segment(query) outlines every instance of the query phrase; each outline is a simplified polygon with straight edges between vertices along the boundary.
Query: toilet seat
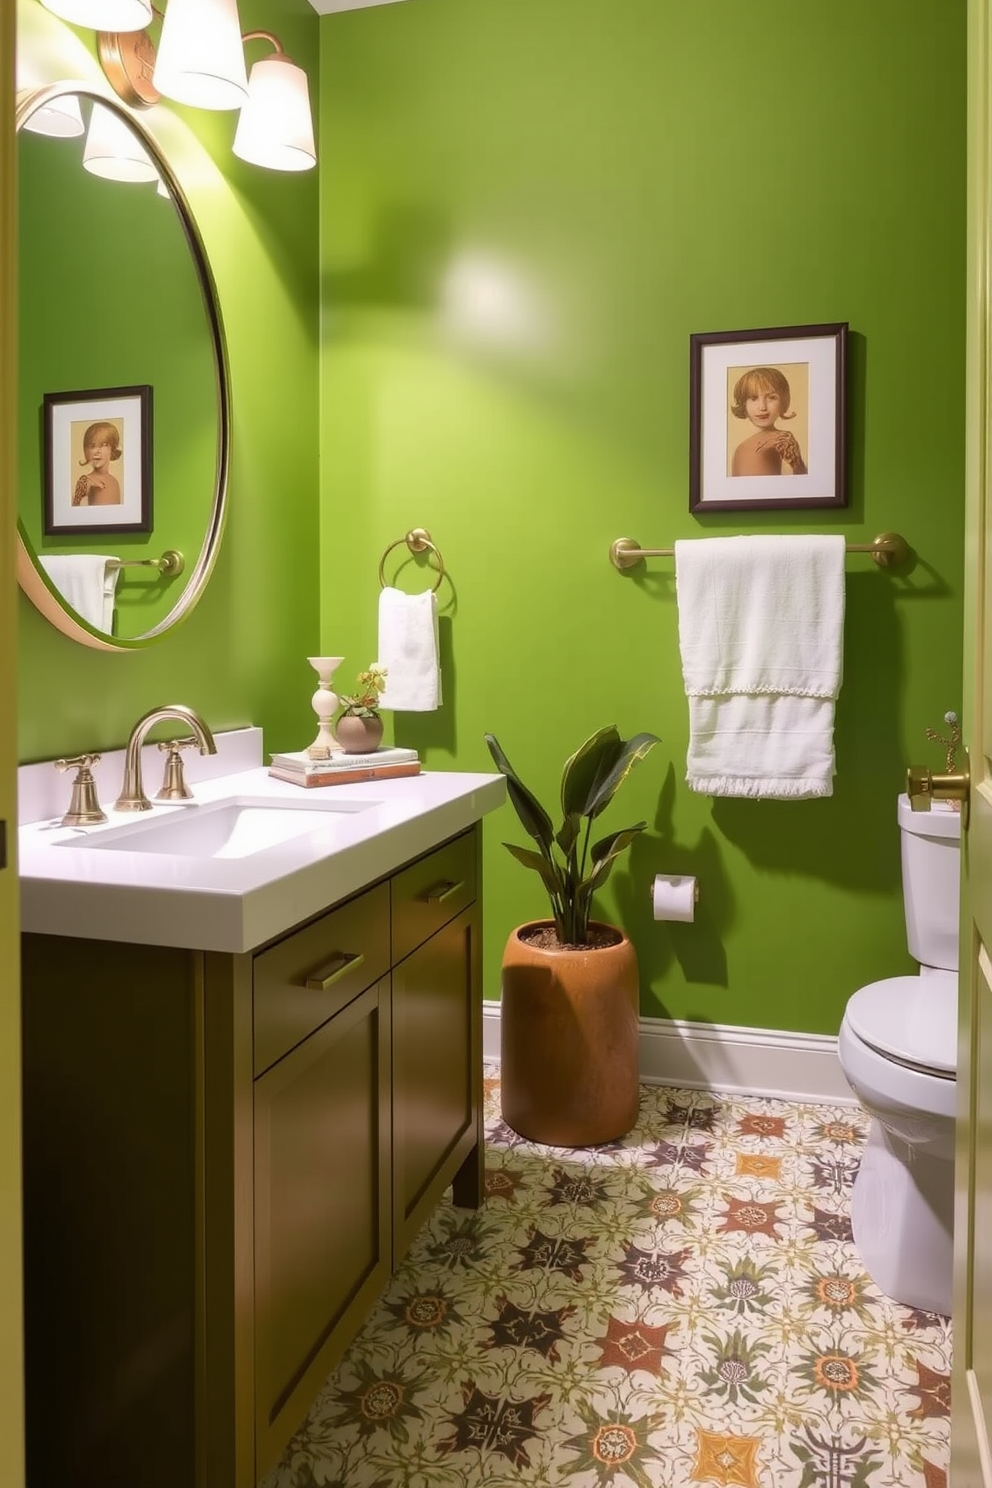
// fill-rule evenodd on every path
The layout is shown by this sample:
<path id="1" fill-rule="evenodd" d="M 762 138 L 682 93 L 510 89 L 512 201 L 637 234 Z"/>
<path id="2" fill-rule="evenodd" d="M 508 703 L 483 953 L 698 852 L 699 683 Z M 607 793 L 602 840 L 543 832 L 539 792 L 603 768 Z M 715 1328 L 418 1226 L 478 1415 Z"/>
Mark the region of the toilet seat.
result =
<path id="1" fill-rule="evenodd" d="M 866 985 L 854 994 L 848 1002 L 845 1018 L 852 1032 L 865 1044 L 883 1057 L 920 1073 L 951 1081 L 956 1078 L 957 1006 L 958 979 L 955 973 L 947 971 L 931 971 L 925 975 L 894 977 Z"/>

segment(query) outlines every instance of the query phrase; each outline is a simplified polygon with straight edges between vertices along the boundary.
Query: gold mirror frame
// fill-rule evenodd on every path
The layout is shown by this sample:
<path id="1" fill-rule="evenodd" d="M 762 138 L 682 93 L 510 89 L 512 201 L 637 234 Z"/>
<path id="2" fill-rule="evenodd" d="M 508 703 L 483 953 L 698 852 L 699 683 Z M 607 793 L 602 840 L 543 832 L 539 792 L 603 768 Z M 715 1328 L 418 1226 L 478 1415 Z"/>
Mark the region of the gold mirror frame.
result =
<path id="1" fill-rule="evenodd" d="M 17 548 L 17 578 L 21 589 L 43 616 L 64 635 L 93 649 L 112 652 L 134 651 L 163 636 L 189 614 L 200 597 L 217 558 L 226 514 L 231 442 L 231 402 L 226 344 L 215 285 L 202 239 L 186 197 L 160 147 L 140 121 L 108 90 L 95 83 L 64 80 L 17 94 L 14 128 L 18 133 L 33 113 L 53 100 L 68 95 L 89 99 L 113 111 L 137 136 L 155 164 L 175 206 L 201 290 L 214 358 L 217 399 L 217 463 L 212 503 L 206 533 L 188 579 L 175 605 L 160 622 L 138 637 L 118 639 L 92 627 L 68 606 L 40 568 L 18 519 Z"/>

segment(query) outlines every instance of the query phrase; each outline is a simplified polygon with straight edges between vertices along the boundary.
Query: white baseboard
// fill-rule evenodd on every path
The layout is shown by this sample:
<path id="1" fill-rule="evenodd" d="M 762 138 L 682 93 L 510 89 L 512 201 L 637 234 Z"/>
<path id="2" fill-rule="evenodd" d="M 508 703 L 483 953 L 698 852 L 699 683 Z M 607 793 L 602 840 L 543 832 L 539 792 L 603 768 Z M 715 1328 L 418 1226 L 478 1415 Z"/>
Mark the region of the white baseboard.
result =
<path id="1" fill-rule="evenodd" d="M 641 1082 L 741 1094 L 760 1094 L 786 1099 L 848 1105 L 858 1105 L 841 1070 L 837 1055 L 837 1038 L 833 1036 L 655 1018 L 640 1018 L 639 1062 Z M 500 1056 L 500 1003 L 488 1000 L 483 1003 L 483 1036 L 484 1058 L 498 1063 Z"/>

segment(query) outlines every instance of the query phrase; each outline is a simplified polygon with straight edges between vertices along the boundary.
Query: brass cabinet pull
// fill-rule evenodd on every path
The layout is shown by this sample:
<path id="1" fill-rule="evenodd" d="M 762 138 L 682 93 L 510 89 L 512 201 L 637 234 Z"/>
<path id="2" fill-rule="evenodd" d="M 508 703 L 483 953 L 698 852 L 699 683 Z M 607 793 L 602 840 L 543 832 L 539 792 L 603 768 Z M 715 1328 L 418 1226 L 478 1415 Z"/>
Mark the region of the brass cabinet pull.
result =
<path id="1" fill-rule="evenodd" d="M 426 902 L 439 904 L 444 902 L 458 891 L 464 888 L 464 880 L 458 881 L 443 881 L 428 890 L 425 896 Z"/>
<path id="2" fill-rule="evenodd" d="M 336 953 L 333 958 L 306 978 L 305 985 L 307 989 L 323 991 L 328 989 L 347 972 L 356 969 L 363 963 L 365 958 L 363 953 Z"/>

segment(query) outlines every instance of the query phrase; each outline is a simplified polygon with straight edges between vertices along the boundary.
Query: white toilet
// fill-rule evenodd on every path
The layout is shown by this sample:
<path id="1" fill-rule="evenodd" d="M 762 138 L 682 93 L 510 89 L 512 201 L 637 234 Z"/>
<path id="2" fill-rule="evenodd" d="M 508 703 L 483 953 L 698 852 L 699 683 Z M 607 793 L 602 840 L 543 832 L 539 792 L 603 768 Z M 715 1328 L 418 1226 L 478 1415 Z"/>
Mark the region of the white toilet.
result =
<path id="1" fill-rule="evenodd" d="M 898 796 L 898 817 L 902 846 L 902 876 L 908 948 L 920 965 L 919 975 L 895 977 L 867 985 L 850 997 L 840 1030 L 838 1052 L 844 1075 L 873 1121 L 853 1190 L 851 1208 L 853 1235 L 865 1267 L 879 1288 L 892 1299 L 913 1307 L 947 1315 L 951 1314 L 959 886 L 961 817 L 948 803 L 935 803 L 929 812 L 913 812 L 906 795 Z"/>

